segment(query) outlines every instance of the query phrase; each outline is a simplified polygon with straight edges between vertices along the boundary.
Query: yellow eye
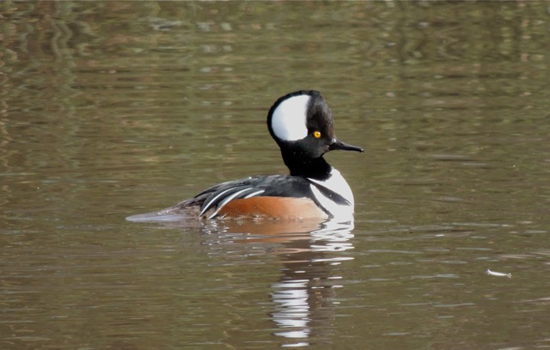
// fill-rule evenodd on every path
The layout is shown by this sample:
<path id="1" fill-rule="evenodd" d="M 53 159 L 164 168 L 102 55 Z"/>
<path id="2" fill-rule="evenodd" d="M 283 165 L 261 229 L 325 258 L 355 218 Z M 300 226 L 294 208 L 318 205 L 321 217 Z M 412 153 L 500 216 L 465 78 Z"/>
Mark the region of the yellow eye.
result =
<path id="1" fill-rule="evenodd" d="M 321 132 L 318 131 L 314 131 L 313 136 L 316 138 L 320 138 L 321 136 Z"/>

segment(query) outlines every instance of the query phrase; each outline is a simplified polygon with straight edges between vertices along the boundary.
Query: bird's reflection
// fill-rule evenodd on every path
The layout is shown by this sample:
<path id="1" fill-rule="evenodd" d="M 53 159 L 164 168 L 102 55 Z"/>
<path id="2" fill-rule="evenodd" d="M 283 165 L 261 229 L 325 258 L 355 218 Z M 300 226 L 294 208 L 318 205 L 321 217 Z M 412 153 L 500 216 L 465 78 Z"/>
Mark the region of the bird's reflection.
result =
<path id="1" fill-rule="evenodd" d="M 271 298 L 273 305 L 270 316 L 277 329 L 274 334 L 281 338 L 282 347 L 309 346 L 312 342 L 331 342 L 331 326 L 338 303 L 335 297 L 337 289 L 342 287 L 343 276 L 339 275 L 338 265 L 345 261 L 353 259 L 346 251 L 353 249 L 352 238 L 353 222 L 340 223 L 335 221 L 319 222 L 283 222 L 273 221 L 261 223 L 225 223 L 225 233 L 247 233 L 247 238 L 232 240 L 239 243 L 280 243 L 266 251 L 270 254 L 276 254 L 282 263 L 281 276 L 277 282 L 271 284 Z M 219 231 L 220 227 L 214 228 Z"/>
<path id="2" fill-rule="evenodd" d="M 249 245 L 254 249 L 254 254 L 263 253 L 277 256 L 282 265 L 280 278 L 271 285 L 270 297 L 272 306 L 269 316 L 277 329 L 272 333 L 279 338 L 282 347 L 297 347 L 323 343 L 330 343 L 332 339 L 332 325 L 338 303 L 335 290 L 342 287 L 344 276 L 340 275 L 339 265 L 352 258 L 348 251 L 354 247 L 352 242 L 354 223 L 333 221 L 309 221 L 247 220 L 237 221 L 212 220 L 197 222 L 192 225 L 173 222 L 164 222 L 165 227 L 192 227 L 199 228 L 203 235 L 203 244 L 218 247 L 231 247 L 233 251 L 235 243 L 246 249 Z"/>
<path id="3" fill-rule="evenodd" d="M 319 341 L 330 339 L 331 324 L 335 313 L 335 290 L 341 287 L 341 276 L 334 272 L 336 266 L 352 258 L 339 253 L 354 248 L 351 242 L 353 223 L 339 224 L 335 222 L 323 223 L 321 228 L 311 232 L 309 240 L 292 241 L 284 242 L 279 252 L 284 266 L 281 277 L 278 282 L 272 284 L 272 290 L 271 297 L 274 304 L 271 318 L 280 330 L 274 334 L 286 338 L 282 346 L 308 346 L 311 338 Z"/>

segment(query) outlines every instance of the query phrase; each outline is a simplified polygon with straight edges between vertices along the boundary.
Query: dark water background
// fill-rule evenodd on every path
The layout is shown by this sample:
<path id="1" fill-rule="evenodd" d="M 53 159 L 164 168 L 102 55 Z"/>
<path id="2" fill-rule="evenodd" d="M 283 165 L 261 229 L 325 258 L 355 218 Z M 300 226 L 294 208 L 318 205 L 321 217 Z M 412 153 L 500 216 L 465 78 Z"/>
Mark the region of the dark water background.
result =
<path id="1" fill-rule="evenodd" d="M 484 2 L 200 2 L 5 2 L 0 3 L 0 349 L 261 349 L 293 346 L 326 349 L 525 349 L 550 347 L 550 70 L 550 1 Z M 278 96 L 301 88 L 321 90 L 334 112 L 338 138 L 365 147 L 366 154 L 332 153 L 326 158 L 346 176 L 356 196 L 355 226 L 342 227 L 220 222 L 174 226 L 125 222 L 125 216 L 163 208 L 216 183 L 257 174 L 285 173 L 285 168 L 264 123 L 268 108 Z M 486 274 L 487 270 L 513 274 L 511 278 Z"/>

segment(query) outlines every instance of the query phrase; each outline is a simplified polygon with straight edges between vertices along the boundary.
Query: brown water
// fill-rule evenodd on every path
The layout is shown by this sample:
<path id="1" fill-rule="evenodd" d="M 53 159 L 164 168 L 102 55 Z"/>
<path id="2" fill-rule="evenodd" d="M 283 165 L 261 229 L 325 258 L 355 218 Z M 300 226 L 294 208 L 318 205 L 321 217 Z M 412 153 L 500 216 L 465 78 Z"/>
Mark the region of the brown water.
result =
<path id="1" fill-rule="evenodd" d="M 402 2 L 304 3 L 44 2 L 26 3 L 5 1 L 0 8 L 0 349 L 261 349 L 291 346 L 331 349 L 524 349 L 550 347 L 550 140 L 549 1 L 525 1 L 494 3 Z M 365 147 L 366 154 L 332 153 L 326 158 L 348 178 L 357 202 L 354 226 L 211 222 L 175 226 L 126 222 L 125 216 L 167 207 L 213 184 L 257 174 L 282 173 L 286 171 L 264 123 L 268 107 L 281 95 L 301 88 L 321 90 L 334 112 L 339 139 Z M 488 269 L 513 277 L 487 275 Z"/>

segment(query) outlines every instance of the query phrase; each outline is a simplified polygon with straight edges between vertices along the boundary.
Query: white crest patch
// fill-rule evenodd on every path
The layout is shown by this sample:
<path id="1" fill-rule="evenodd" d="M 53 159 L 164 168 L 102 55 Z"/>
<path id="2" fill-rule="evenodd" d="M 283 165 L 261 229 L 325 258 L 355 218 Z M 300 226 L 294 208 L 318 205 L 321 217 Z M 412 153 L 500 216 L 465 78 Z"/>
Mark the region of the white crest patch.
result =
<path id="1" fill-rule="evenodd" d="M 305 138 L 307 136 L 308 132 L 306 124 L 306 117 L 307 107 L 310 99 L 310 95 L 298 95 L 290 98 L 280 103 L 274 111 L 271 120 L 271 126 L 274 133 L 279 139 L 286 141 L 294 141 Z"/>

